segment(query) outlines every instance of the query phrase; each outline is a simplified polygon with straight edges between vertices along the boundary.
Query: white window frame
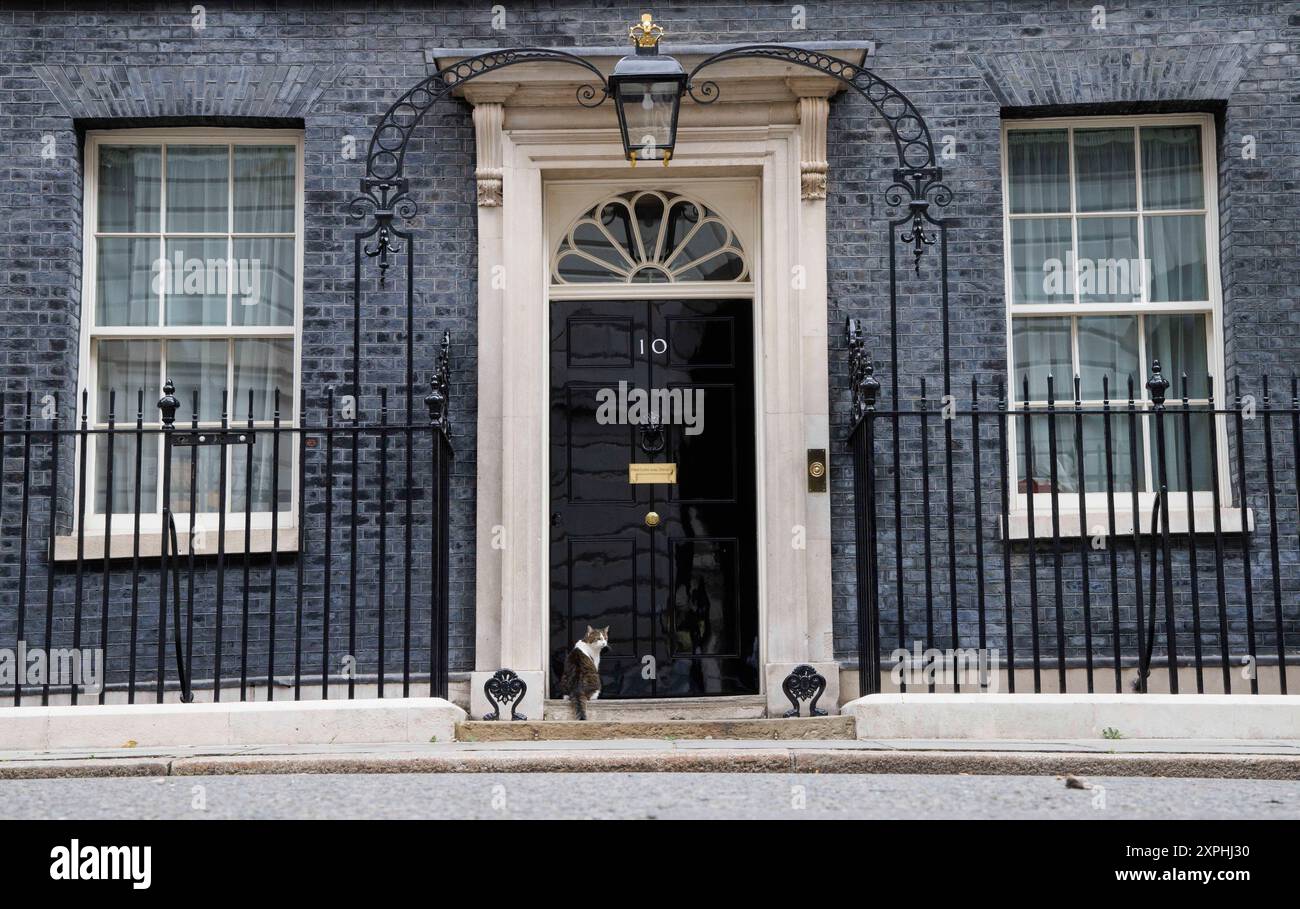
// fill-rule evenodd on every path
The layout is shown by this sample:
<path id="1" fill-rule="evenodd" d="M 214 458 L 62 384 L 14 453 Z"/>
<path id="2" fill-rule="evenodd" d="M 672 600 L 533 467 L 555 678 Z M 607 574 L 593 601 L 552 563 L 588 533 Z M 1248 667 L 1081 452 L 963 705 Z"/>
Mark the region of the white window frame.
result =
<path id="1" fill-rule="evenodd" d="M 214 128 L 93 130 L 86 133 L 84 156 L 83 238 L 81 329 L 79 359 L 80 386 L 87 391 L 88 426 L 107 425 L 107 414 L 98 414 L 97 342 L 103 340 L 292 339 L 293 349 L 293 407 L 281 412 L 281 428 L 300 426 L 301 412 L 305 174 L 304 169 L 304 132 L 297 130 Z M 254 232 L 239 236 L 291 237 L 295 240 L 293 321 L 291 326 L 164 326 L 165 310 L 159 299 L 158 325 L 96 327 L 97 251 L 99 237 L 167 237 L 164 220 L 157 231 L 134 233 L 98 230 L 98 191 L 99 149 L 115 145 L 228 145 L 291 145 L 295 156 L 294 234 Z M 300 479 L 298 472 L 298 432 L 281 433 L 281 452 L 288 451 L 290 493 L 288 505 L 278 512 L 277 523 L 281 551 L 294 548 Z M 141 513 L 142 555 L 156 554 L 162 529 L 162 455 L 160 442 L 154 511 Z M 85 535 L 102 538 L 106 515 L 94 513 L 97 445 L 91 445 L 87 454 Z M 157 440 L 160 416 L 156 406 L 166 374 L 165 356 L 155 389 L 145 388 L 145 445 Z M 243 550 L 244 510 L 226 511 L 227 552 Z M 134 435 L 135 401 L 118 401 L 115 427 L 122 438 Z M 171 503 L 183 554 L 187 553 L 190 518 L 187 501 Z M 114 511 L 113 540 L 134 535 L 134 511 Z M 195 528 L 213 532 L 218 527 L 218 512 L 200 512 L 194 516 Z M 250 513 L 250 530 L 269 531 L 273 521 L 271 511 Z M 161 166 L 160 217 L 165 218 L 165 151 Z M 227 470 L 233 471 L 233 459 L 244 456 L 243 448 L 236 446 L 227 449 Z M 255 551 L 270 550 L 269 536 L 261 533 L 251 546 Z M 188 412 L 187 390 L 179 389 L 183 412 Z M 270 429 L 272 420 L 253 421 L 255 429 Z M 190 427 L 190 420 L 178 417 L 176 424 L 179 431 Z M 231 429 L 247 427 L 247 420 L 231 420 Z M 228 184 L 229 205 L 233 206 L 233 173 Z M 230 236 L 234 224 L 228 220 L 228 230 L 211 237 Z M 227 307 L 235 288 L 227 280 Z M 217 543 L 210 540 L 204 549 L 216 553 Z M 218 428 L 218 422 L 199 422 L 203 428 Z M 234 367 L 233 358 L 227 358 L 228 377 Z M 64 537 L 57 549 L 66 550 L 69 539 Z M 112 551 L 117 555 L 122 543 L 114 541 Z M 232 389 L 231 412 L 238 412 Z M 172 458 L 189 457 L 180 450 Z M 270 432 L 261 437 L 270 445 Z M 183 232 L 185 236 L 202 235 L 198 232 Z M 228 482 L 228 495 L 235 495 Z"/>
<path id="2" fill-rule="evenodd" d="M 1134 392 L 1140 414 L 1151 410 L 1144 383 L 1149 374 L 1143 316 L 1157 314 L 1196 314 L 1208 317 L 1206 362 L 1213 377 L 1216 409 L 1225 407 L 1223 320 L 1219 249 L 1219 213 L 1216 126 L 1210 114 L 1062 117 L 1003 120 L 1001 132 L 1002 228 L 1003 241 L 1008 407 L 1020 413 L 1025 407 L 1015 366 L 1014 321 L 1017 317 L 1071 317 L 1072 363 L 1078 364 L 1077 317 L 1136 314 L 1139 318 L 1139 371 Z M 1073 129 L 1114 128 L 1136 129 L 1145 126 L 1197 126 L 1201 132 L 1203 209 L 1159 209 L 1160 215 L 1205 215 L 1208 300 L 1192 302 L 1151 302 L 1149 281 L 1142 281 L 1140 302 L 1081 302 L 1078 281 L 1073 282 L 1073 301 L 1061 303 L 1015 303 L 1011 220 L 1063 217 L 1063 213 L 1013 215 L 1010 208 L 1009 133 L 1018 130 L 1064 129 L 1068 130 L 1071 246 L 1077 256 L 1080 217 L 1138 217 L 1139 259 L 1146 257 L 1140 143 L 1135 141 L 1137 208 L 1128 211 L 1077 212 Z M 1027 495 L 1019 491 L 1018 459 L 1023 455 L 1020 433 L 1021 417 L 1009 419 L 1007 476 L 1014 538 L 1027 537 Z M 1035 493 L 1035 534 L 1050 533 L 1051 496 L 1056 495 L 1062 533 L 1081 533 L 1077 492 Z M 1233 505 L 1225 420 L 1215 419 L 1219 469 L 1217 477 L 1223 530 L 1241 530 L 1241 515 Z M 1148 532 L 1155 491 L 1150 419 L 1141 421 L 1146 490 L 1139 493 L 1140 529 Z M 1192 490 L 1197 532 L 1208 532 L 1213 526 L 1213 490 Z M 1108 493 L 1090 490 L 1084 492 L 1088 525 L 1107 525 Z M 1127 434 L 1127 382 L 1111 388 L 1114 432 Z M 1187 494 L 1183 489 L 1169 492 L 1171 527 L 1176 531 L 1187 526 Z M 1056 378 L 1057 413 L 1068 417 L 1074 403 L 1073 375 Z M 1118 533 L 1132 531 L 1131 491 L 1114 493 Z M 1168 405 L 1181 404 L 1181 376 L 1169 375 Z M 1181 417 L 1166 420 L 1166 433 L 1182 433 Z M 1045 400 L 1030 399 L 1031 413 L 1046 415 Z M 1073 448 L 1073 428 L 1059 443 Z M 1102 401 L 1086 400 L 1083 406 L 1100 408 Z M 1190 398 L 1193 405 L 1206 403 L 1204 398 Z M 1168 413 L 1181 412 L 1172 405 Z"/>

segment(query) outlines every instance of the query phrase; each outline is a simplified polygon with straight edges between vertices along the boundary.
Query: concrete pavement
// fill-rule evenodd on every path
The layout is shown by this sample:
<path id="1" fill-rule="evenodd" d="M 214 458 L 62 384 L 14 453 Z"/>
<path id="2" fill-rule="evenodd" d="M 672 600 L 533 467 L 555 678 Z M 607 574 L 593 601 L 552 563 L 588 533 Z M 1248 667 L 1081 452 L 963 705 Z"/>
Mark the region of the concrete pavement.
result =
<path id="1" fill-rule="evenodd" d="M 1300 783 L 1290 781 L 1098 777 L 1068 782 L 1052 775 L 943 776 L 898 774 L 832 775 L 809 773 L 618 773 L 460 774 L 271 775 L 0 781 L 0 816 L 19 819 L 277 819 L 527 818 L 950 819 L 1014 818 L 1085 819 L 1300 818 Z"/>

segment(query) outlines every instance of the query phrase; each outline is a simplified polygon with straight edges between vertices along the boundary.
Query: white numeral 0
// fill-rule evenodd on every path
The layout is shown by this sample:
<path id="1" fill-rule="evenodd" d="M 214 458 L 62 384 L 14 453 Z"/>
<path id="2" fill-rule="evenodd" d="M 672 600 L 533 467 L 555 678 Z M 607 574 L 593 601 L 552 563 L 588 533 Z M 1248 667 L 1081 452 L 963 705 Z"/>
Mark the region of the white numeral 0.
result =
<path id="1" fill-rule="evenodd" d="M 667 346 L 666 340 L 662 338 L 655 338 L 651 343 L 651 351 L 657 354 L 662 354 L 666 352 Z M 645 339 L 640 340 L 640 354 L 645 355 Z"/>

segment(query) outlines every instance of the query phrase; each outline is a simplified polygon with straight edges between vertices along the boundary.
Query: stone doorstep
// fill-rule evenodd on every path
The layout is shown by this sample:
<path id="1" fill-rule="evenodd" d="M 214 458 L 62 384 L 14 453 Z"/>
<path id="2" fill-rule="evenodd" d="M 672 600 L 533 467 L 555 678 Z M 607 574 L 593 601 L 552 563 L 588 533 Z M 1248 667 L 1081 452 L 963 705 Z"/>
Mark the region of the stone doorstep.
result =
<path id="1" fill-rule="evenodd" d="M 469 721 L 456 724 L 455 734 L 457 742 L 567 741 L 649 739 L 654 740 L 845 740 L 855 739 L 855 726 L 852 717 L 831 717 L 764 719 L 668 720 L 605 721 L 593 719 L 587 721 L 565 720 L 523 721 Z"/>

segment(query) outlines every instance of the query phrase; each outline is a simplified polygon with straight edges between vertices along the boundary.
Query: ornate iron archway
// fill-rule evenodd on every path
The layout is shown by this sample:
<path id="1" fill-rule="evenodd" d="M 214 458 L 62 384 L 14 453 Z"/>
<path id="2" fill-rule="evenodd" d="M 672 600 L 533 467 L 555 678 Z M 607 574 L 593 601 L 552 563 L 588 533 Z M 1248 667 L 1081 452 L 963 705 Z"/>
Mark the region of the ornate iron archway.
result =
<path id="1" fill-rule="evenodd" d="M 362 378 L 361 337 L 362 262 L 368 258 L 377 260 L 380 286 L 384 285 L 394 257 L 405 252 L 405 291 L 407 388 L 414 388 L 414 233 L 395 224 L 412 221 L 419 210 L 403 171 L 410 138 L 429 111 L 461 85 L 476 78 L 518 64 L 555 63 L 579 67 L 591 72 L 593 81 L 578 88 L 575 99 L 585 107 L 598 107 L 610 97 L 610 85 L 597 67 L 584 58 L 563 51 L 540 48 L 517 48 L 489 52 L 462 60 L 423 79 L 401 96 L 385 113 L 370 139 L 360 194 L 349 202 L 350 218 L 364 223 L 353 236 L 353 389 L 359 398 Z M 862 96 L 877 112 L 889 128 L 898 162 L 884 196 L 889 207 L 903 209 L 899 216 L 886 222 L 889 234 L 891 369 L 894 400 L 897 396 L 897 348 L 898 245 L 911 257 L 917 276 L 927 247 L 938 246 L 945 395 L 951 393 L 946 220 L 934 214 L 952 201 L 952 191 L 943 183 L 928 125 L 916 106 L 897 88 L 868 69 L 812 50 L 779 44 L 757 44 L 729 48 L 700 61 L 688 75 L 685 91 L 698 104 L 713 104 L 721 95 L 717 82 L 697 79 L 700 72 L 715 65 L 742 59 L 763 59 L 805 67 L 836 79 Z"/>

